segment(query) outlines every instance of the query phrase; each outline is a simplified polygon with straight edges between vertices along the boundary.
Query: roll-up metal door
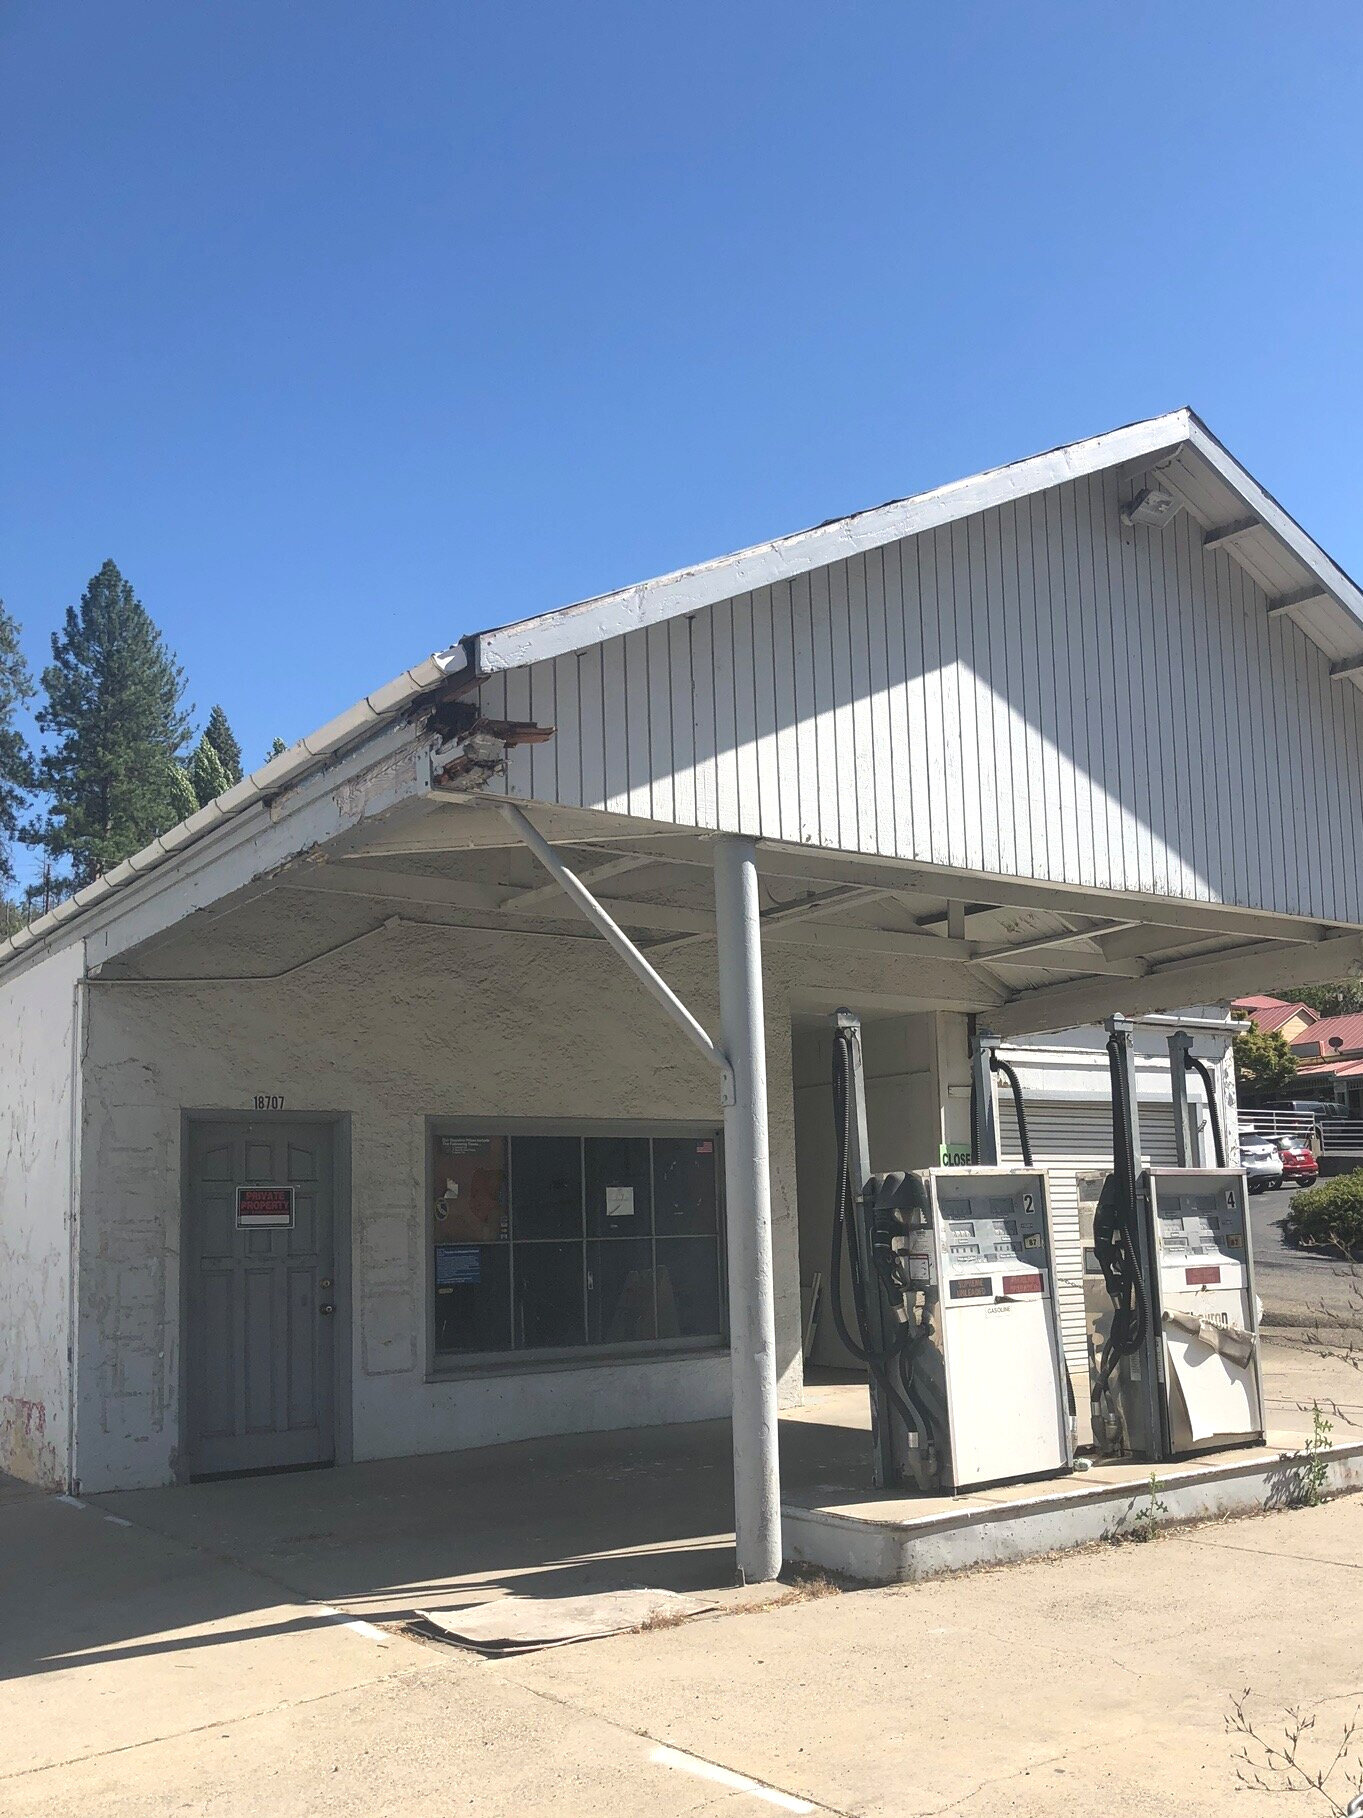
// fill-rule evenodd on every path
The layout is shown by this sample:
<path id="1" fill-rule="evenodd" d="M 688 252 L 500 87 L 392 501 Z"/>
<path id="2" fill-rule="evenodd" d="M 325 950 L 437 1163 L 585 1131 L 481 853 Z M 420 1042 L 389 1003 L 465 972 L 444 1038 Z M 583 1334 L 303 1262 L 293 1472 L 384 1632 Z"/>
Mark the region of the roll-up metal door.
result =
<path id="1" fill-rule="evenodd" d="M 1088 1372 L 1082 1253 L 1079 1233 L 1077 1175 L 1112 1168 L 1112 1118 L 1110 1101 L 1105 1097 L 1087 1102 L 1027 1098 L 1025 1108 L 1035 1166 L 1048 1170 L 1063 1347 L 1080 1400 Z M 1152 1166 L 1177 1164 L 1172 1105 L 1141 1100 L 1139 1111 L 1142 1152 Z M 1020 1166 L 1022 1159 L 1011 1093 L 999 1091 L 999 1127 L 1003 1161 Z"/>

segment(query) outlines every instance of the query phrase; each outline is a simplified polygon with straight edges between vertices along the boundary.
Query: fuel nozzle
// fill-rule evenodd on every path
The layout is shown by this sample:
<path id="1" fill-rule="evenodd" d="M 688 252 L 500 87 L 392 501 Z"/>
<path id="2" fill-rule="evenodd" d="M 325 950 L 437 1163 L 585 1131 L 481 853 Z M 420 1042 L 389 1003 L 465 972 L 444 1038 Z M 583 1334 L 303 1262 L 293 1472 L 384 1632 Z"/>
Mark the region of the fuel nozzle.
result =
<path id="1" fill-rule="evenodd" d="M 862 1199 L 870 1239 L 871 1259 L 898 1319 L 903 1320 L 909 1317 L 907 1298 L 915 1287 L 903 1271 L 904 1241 L 915 1211 L 925 1211 L 920 1180 L 912 1174 L 896 1171 L 870 1177 L 863 1192 Z"/>

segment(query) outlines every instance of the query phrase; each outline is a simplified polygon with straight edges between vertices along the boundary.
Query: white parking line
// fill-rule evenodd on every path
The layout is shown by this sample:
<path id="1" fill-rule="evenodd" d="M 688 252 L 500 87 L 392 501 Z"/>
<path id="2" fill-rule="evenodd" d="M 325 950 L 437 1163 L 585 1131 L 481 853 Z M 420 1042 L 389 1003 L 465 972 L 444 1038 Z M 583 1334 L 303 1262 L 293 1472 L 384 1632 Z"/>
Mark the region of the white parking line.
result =
<path id="1" fill-rule="evenodd" d="M 358 1634 L 383 1646 L 390 1646 L 394 1637 L 377 1626 L 362 1619 L 354 1618 L 343 1611 L 327 1606 L 322 1606 L 322 1613 L 339 1626 L 344 1626 Z"/>
<path id="2" fill-rule="evenodd" d="M 659 1745 L 652 1750 L 649 1758 L 653 1763 L 685 1771 L 732 1790 L 747 1793 L 785 1811 L 800 1814 L 812 1814 L 817 1808 L 809 1802 L 783 1792 L 716 1764 L 664 1745 Z"/>

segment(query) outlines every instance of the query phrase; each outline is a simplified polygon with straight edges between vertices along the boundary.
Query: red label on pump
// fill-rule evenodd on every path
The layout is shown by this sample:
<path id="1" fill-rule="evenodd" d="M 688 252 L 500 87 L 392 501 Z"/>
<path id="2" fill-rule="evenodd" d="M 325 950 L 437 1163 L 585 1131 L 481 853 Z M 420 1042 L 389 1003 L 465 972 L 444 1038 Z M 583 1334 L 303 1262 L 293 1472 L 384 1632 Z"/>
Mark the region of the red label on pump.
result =
<path id="1" fill-rule="evenodd" d="M 1002 1291 L 1005 1295 L 1035 1293 L 1042 1293 L 1043 1283 L 1041 1276 L 1032 1274 L 1020 1275 L 1004 1275 L 1002 1282 Z"/>
<path id="2" fill-rule="evenodd" d="M 1189 1285 L 1215 1285 L 1220 1283 L 1221 1273 L 1219 1266 L 1203 1266 L 1188 1267 L 1185 1271 L 1186 1280 Z"/>
<path id="3" fill-rule="evenodd" d="M 989 1276 L 952 1279 L 949 1286 L 949 1294 L 952 1299 L 991 1296 L 992 1284 Z"/>

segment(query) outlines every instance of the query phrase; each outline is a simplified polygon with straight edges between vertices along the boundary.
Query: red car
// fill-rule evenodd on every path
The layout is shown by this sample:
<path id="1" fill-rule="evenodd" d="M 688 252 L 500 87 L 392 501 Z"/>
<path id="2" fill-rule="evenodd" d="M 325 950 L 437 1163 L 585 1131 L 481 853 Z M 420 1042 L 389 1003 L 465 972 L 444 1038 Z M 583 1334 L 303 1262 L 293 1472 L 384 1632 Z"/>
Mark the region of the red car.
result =
<path id="1" fill-rule="evenodd" d="M 1280 1137 L 1274 1140 L 1282 1158 L 1284 1186 L 1307 1188 L 1315 1184 L 1318 1174 L 1318 1160 L 1304 1139 L 1293 1137 Z"/>

